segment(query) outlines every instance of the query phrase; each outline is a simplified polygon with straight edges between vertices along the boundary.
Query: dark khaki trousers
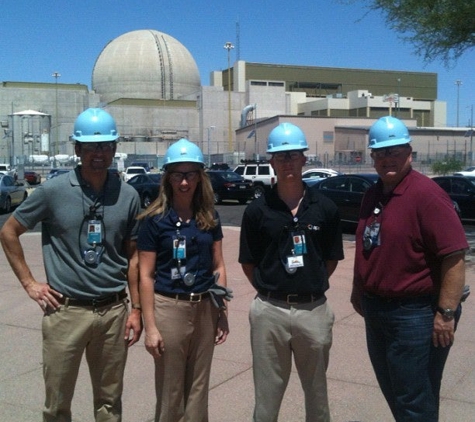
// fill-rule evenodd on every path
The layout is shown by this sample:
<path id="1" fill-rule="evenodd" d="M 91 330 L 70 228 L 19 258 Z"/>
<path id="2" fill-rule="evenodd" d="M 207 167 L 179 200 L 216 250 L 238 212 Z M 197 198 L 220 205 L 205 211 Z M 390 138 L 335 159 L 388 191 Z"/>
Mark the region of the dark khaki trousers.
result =
<path id="1" fill-rule="evenodd" d="M 82 357 L 85 352 L 92 383 L 94 402 L 93 412 L 96 422 L 120 422 L 122 411 L 121 397 L 123 389 L 123 376 L 127 355 L 127 344 L 124 338 L 126 321 L 128 313 L 125 301 L 96 309 L 89 307 L 63 306 L 58 310 L 44 316 L 42 325 L 43 335 L 43 367 L 46 395 L 43 422 L 71 422 L 71 403 Z"/>
<path id="2" fill-rule="evenodd" d="M 155 422 L 208 422 L 208 395 L 210 374 L 218 316 L 218 309 L 214 307 L 209 298 L 205 299 L 200 302 L 191 302 L 169 298 L 155 294 L 155 315 L 157 327 L 164 340 L 165 353 L 159 358 L 155 360 L 155 381 L 157 398 Z"/>

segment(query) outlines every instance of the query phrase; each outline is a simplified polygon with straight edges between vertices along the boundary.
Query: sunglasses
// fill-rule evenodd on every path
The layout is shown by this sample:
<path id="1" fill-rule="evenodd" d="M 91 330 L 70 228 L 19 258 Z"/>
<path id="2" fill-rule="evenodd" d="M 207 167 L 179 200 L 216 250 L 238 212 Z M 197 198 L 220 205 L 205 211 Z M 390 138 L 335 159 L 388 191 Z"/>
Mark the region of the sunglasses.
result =
<path id="1" fill-rule="evenodd" d="M 100 150 L 104 152 L 109 152 L 113 150 L 115 146 L 115 142 L 95 142 L 93 143 L 81 143 L 81 149 L 87 152 L 96 152 Z"/>
<path id="2" fill-rule="evenodd" d="M 371 157 L 374 159 L 381 159 L 386 157 L 390 157 L 395 158 L 401 155 L 406 149 L 407 151 L 407 146 L 393 146 L 395 147 L 390 147 L 373 150 L 371 152 Z"/>
<path id="3" fill-rule="evenodd" d="M 290 161 L 295 161 L 299 159 L 303 155 L 301 152 L 297 151 L 293 151 L 291 152 L 278 152 L 273 154 L 274 161 L 275 160 L 279 162 Z"/>
<path id="4" fill-rule="evenodd" d="M 192 181 L 196 179 L 198 176 L 199 172 L 197 171 L 180 172 L 176 171 L 173 171 L 169 173 L 169 177 L 172 182 L 175 182 L 180 183 L 185 179 L 188 181 Z"/>

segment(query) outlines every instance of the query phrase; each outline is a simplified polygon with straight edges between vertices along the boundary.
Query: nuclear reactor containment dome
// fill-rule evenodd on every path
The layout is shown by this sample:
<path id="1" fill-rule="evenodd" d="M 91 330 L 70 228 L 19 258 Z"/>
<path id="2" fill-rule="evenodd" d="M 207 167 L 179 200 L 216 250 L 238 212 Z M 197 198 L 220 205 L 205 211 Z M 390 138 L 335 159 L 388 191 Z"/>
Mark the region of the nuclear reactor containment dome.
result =
<path id="1" fill-rule="evenodd" d="M 122 35 L 108 43 L 98 57 L 95 64 L 92 77 L 92 87 L 95 92 L 100 95 L 103 102 L 110 102 L 121 98 L 138 99 L 162 99 L 169 100 L 192 94 L 199 90 L 201 84 L 199 71 L 194 59 L 188 50 L 176 39 L 166 34 L 153 30 L 137 30 Z"/>

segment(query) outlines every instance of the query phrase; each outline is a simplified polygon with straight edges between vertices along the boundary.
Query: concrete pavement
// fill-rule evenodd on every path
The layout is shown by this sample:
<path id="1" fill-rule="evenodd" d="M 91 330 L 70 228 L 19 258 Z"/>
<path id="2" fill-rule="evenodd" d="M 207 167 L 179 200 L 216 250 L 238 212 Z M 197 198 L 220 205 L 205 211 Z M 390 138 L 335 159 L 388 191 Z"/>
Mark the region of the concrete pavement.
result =
<path id="1" fill-rule="evenodd" d="M 345 242 L 345 260 L 341 262 L 331 279 L 328 300 L 335 313 L 334 338 L 328 373 L 331 414 L 334 422 L 360 421 L 365 422 L 385 422 L 393 420 L 375 379 L 366 351 L 363 321 L 353 310 L 349 301 L 355 243 Z M 2 277 L 0 289 L 0 354 L 2 361 L 0 369 L 0 421 L 25 422 L 40 421 L 44 397 L 41 362 L 41 310 L 28 297 L 12 273 L 3 253 L 0 253 L 0 266 Z M 209 404 L 211 422 L 243 422 L 251 420 L 253 407 L 252 362 L 249 339 L 248 311 L 254 292 L 245 278 L 237 261 L 239 227 L 225 227 L 224 250 L 229 285 L 234 291 L 234 298 L 230 305 L 230 322 L 231 332 L 226 343 L 216 348 L 213 363 Z M 466 302 L 454 345 L 447 364 L 442 389 L 441 422 L 467 422 L 475 420 L 475 314 L 473 293 Z M 153 422 L 154 410 L 153 361 L 146 351 L 142 340 L 131 348 L 125 375 L 124 408 L 124 422 Z M 279 422 L 300 422 L 305 420 L 303 398 L 297 373 L 293 371 L 280 413 Z M 92 397 L 87 367 L 83 361 L 73 403 L 73 421 L 78 422 L 92 422 Z M 39 233 L 26 233 L 22 239 L 28 261 L 34 274 L 39 278 L 44 277 Z M 475 267 L 470 262 L 467 268 L 467 282 L 475 292 Z"/>

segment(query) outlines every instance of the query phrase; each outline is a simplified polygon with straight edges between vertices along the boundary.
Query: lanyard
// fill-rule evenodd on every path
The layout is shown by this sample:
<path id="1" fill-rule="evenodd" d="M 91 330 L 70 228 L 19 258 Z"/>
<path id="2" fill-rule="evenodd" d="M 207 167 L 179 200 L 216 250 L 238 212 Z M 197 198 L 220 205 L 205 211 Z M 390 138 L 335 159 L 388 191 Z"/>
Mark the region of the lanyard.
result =
<path id="1" fill-rule="evenodd" d="M 193 273 L 187 271 L 186 237 L 180 233 L 181 221 L 177 221 L 175 225 L 177 226 L 176 234 L 173 238 L 172 246 L 173 250 L 172 253 L 174 265 L 171 270 L 171 276 L 172 280 L 180 280 L 187 286 L 191 286 L 195 284 L 197 272 Z"/>

